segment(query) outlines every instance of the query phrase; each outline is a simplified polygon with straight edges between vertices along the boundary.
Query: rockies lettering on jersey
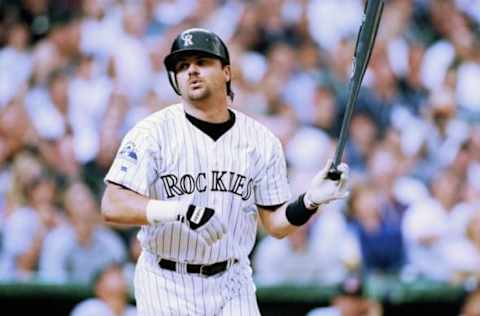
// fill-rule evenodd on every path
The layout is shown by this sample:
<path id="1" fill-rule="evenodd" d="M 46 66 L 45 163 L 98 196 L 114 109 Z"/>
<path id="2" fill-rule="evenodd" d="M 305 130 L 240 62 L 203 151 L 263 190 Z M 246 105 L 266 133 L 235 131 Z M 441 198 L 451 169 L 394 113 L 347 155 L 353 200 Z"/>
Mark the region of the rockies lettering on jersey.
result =
<path id="1" fill-rule="evenodd" d="M 242 197 L 243 200 L 248 200 L 253 192 L 253 179 L 249 178 L 247 185 L 245 185 L 247 177 L 243 175 L 230 171 L 220 171 L 212 170 L 211 182 L 210 187 L 207 186 L 206 177 L 206 173 L 203 172 L 196 175 L 186 174 L 180 177 L 180 180 L 175 174 L 168 174 L 160 177 L 163 183 L 168 198 L 172 198 L 176 196 L 180 196 L 184 194 L 191 194 L 195 192 L 203 192 L 209 189 L 212 191 L 229 192 Z M 228 179 L 228 188 L 225 183 Z"/>

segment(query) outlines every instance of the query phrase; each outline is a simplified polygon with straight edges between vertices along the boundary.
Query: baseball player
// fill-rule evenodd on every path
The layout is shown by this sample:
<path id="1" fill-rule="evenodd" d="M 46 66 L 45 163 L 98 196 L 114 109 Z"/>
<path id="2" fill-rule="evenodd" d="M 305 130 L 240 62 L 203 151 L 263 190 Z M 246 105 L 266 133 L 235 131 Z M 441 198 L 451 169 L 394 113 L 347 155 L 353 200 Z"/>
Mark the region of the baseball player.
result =
<path id="1" fill-rule="evenodd" d="M 165 61 L 171 85 L 182 101 L 151 115 L 140 122 L 126 135 L 105 179 L 107 185 L 102 202 L 102 213 L 106 221 L 121 224 L 142 225 L 138 235 L 143 250 L 135 270 L 135 294 L 139 315 L 260 315 L 248 256 L 254 244 L 258 217 L 268 233 L 278 238 L 284 237 L 308 221 L 321 205 L 347 196 L 346 184 L 349 170 L 344 163 L 338 167 L 343 173 L 339 181 L 326 180 L 325 176 L 331 164 L 331 160 L 314 178 L 308 191 L 291 202 L 286 173 L 286 165 L 280 142 L 269 130 L 251 118 L 228 107 L 232 100 L 230 61 L 227 47 L 217 35 L 205 29 L 189 29 L 177 36 Z"/>

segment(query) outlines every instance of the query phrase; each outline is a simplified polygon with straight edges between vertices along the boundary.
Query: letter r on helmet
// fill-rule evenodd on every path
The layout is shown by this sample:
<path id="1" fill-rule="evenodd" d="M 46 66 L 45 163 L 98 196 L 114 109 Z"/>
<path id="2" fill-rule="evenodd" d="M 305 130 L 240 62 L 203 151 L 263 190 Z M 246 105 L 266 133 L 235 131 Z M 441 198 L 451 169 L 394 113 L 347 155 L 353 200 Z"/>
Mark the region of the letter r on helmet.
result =
<path id="1" fill-rule="evenodd" d="M 189 46 L 193 45 L 193 43 L 192 38 L 193 38 L 192 34 L 187 33 L 182 35 L 182 39 L 184 42 L 184 46 Z"/>

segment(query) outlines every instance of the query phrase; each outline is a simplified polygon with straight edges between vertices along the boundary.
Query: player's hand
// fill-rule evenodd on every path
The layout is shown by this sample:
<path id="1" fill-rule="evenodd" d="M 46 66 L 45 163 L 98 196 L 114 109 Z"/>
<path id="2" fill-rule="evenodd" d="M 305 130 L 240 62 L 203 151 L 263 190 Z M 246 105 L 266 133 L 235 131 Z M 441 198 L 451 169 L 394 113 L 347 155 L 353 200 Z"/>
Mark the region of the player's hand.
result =
<path id="1" fill-rule="evenodd" d="M 327 178 L 327 174 L 332 165 L 333 162 L 330 158 L 323 169 L 315 175 L 305 195 L 304 202 L 306 207 L 310 209 L 317 209 L 321 204 L 325 204 L 335 200 L 347 198 L 349 193 L 347 186 L 349 175 L 349 169 L 347 164 L 341 163 L 337 168 L 341 173 L 340 179 L 336 181 L 331 180 Z"/>
<path id="2" fill-rule="evenodd" d="M 180 216 L 180 220 L 184 223 L 191 229 L 197 232 L 199 236 L 204 242 L 210 246 L 222 238 L 226 233 L 226 228 L 225 226 L 215 213 L 214 209 L 206 207 L 200 207 L 193 205 L 189 205 L 188 209 L 184 216 Z"/>

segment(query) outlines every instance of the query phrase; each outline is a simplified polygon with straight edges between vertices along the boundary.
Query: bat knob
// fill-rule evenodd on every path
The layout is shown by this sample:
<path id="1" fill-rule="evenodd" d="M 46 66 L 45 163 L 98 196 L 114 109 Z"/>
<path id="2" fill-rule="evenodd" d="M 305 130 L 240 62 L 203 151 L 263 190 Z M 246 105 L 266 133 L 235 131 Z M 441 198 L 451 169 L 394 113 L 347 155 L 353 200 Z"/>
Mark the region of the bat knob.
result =
<path id="1" fill-rule="evenodd" d="M 333 165 L 328 172 L 326 178 L 333 181 L 338 181 L 340 179 L 342 172 L 335 167 Z"/>

